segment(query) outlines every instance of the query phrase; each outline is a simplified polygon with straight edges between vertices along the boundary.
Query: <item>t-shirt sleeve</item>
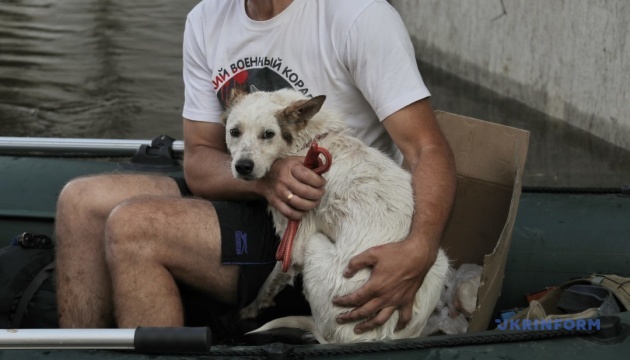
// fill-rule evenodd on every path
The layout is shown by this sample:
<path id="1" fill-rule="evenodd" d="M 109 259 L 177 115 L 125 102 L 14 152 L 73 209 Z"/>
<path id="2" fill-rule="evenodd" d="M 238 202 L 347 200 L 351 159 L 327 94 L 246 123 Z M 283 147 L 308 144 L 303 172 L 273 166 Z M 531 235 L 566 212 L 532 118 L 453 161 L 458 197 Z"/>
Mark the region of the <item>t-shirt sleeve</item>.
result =
<path id="1" fill-rule="evenodd" d="M 193 19 L 189 16 L 186 23 L 183 41 L 183 78 L 185 89 L 185 96 L 182 117 L 192 120 L 210 122 L 220 122 L 222 110 L 214 90 L 212 80 L 212 70 L 209 66 L 203 50 L 203 36 L 200 23 L 195 23 Z"/>
<path id="2" fill-rule="evenodd" d="M 380 121 L 406 106 L 416 101 L 431 96 L 419 72 L 412 43 L 402 20 L 394 8 L 385 2 L 377 1 L 368 6 L 357 18 L 349 31 L 342 56 L 357 86 L 374 109 Z"/>

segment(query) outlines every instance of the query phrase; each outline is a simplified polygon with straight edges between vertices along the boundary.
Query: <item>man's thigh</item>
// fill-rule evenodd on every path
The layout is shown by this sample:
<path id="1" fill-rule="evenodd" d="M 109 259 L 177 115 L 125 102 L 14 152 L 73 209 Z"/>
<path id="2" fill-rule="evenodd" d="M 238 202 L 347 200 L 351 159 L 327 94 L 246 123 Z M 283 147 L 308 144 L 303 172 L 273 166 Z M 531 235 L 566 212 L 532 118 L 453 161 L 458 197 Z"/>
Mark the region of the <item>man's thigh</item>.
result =
<path id="1" fill-rule="evenodd" d="M 109 266 L 119 263 L 128 267 L 147 262 L 159 264 L 176 280 L 206 292 L 216 300 L 230 304 L 236 303 L 236 287 L 238 279 L 238 267 L 221 264 L 221 241 L 220 230 L 216 213 L 211 203 L 202 199 L 158 196 L 142 196 L 127 200 L 116 206 L 109 215 L 106 226 L 106 249 Z M 121 267 L 113 267 L 120 270 L 116 275 L 118 281 L 125 281 L 128 272 Z"/>

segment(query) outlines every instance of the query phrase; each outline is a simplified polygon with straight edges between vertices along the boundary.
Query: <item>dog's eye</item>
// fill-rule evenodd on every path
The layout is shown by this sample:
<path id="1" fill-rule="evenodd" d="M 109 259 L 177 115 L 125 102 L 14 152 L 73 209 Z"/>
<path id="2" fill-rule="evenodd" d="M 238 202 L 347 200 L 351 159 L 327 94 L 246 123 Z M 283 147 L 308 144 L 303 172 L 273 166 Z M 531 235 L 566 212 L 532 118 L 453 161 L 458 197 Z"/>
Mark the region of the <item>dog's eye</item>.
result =
<path id="1" fill-rule="evenodd" d="M 239 137 L 240 135 L 240 130 L 236 128 L 232 128 L 231 130 L 230 128 L 230 135 L 233 137 Z"/>
<path id="2" fill-rule="evenodd" d="M 270 139 L 274 137 L 276 133 L 270 130 L 266 130 L 263 134 L 263 139 Z"/>

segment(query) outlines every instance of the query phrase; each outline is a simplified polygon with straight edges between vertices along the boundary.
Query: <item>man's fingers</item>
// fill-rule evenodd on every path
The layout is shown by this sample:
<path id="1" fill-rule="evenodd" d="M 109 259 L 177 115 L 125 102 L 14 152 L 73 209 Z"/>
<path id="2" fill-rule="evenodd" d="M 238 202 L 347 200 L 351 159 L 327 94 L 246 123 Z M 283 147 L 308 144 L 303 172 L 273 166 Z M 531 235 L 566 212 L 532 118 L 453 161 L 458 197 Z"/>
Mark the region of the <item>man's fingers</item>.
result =
<path id="1" fill-rule="evenodd" d="M 286 217 L 291 220 L 301 220 L 304 215 L 304 212 L 297 209 L 288 204 L 285 200 L 280 199 L 271 204 L 280 212 L 280 213 Z M 295 199 L 294 196 L 291 200 Z"/>
<path id="2" fill-rule="evenodd" d="M 393 307 L 387 307 L 380 310 L 377 315 L 367 320 L 356 325 L 354 329 L 355 333 L 360 334 L 378 327 L 386 323 L 396 309 Z"/>
<path id="3" fill-rule="evenodd" d="M 359 270 L 372 266 L 377 263 L 378 259 L 374 253 L 375 248 L 371 248 L 355 256 L 350 260 L 346 269 L 343 275 L 346 277 L 351 277 L 355 275 Z"/>
<path id="4" fill-rule="evenodd" d="M 360 300 L 367 297 L 364 290 L 360 289 L 353 293 L 340 297 L 333 299 L 333 304 L 337 306 L 346 307 L 356 307 L 362 304 Z"/>
<path id="5" fill-rule="evenodd" d="M 314 188 L 323 188 L 327 182 L 324 178 L 305 166 L 291 166 L 291 173 L 294 178 L 298 180 L 302 183 L 306 184 Z"/>
<path id="6" fill-rule="evenodd" d="M 288 190 L 289 191 L 297 196 L 302 199 L 311 201 L 315 203 L 319 201 L 325 192 L 325 188 L 319 188 L 313 187 L 307 184 L 302 183 L 298 181 L 293 181 L 287 184 Z"/>
<path id="7" fill-rule="evenodd" d="M 356 307 L 364 305 L 370 299 L 374 298 L 373 291 L 368 287 L 369 281 L 364 286 L 352 293 L 341 297 L 333 298 L 333 304 L 337 306 L 346 307 Z"/>
<path id="8" fill-rule="evenodd" d="M 408 325 L 412 318 L 413 312 L 413 303 L 410 303 L 399 309 L 399 319 L 396 327 L 396 331 L 399 331 L 403 329 Z"/>
<path id="9" fill-rule="evenodd" d="M 377 299 L 372 299 L 372 300 L 359 307 L 356 308 L 347 313 L 341 314 L 337 317 L 337 322 L 342 324 L 345 323 L 358 321 L 363 320 L 369 318 L 373 316 L 380 310 L 382 306 L 382 302 Z"/>
<path id="10" fill-rule="evenodd" d="M 324 186 L 326 182 L 324 178 L 304 166 L 300 158 L 293 157 L 289 157 L 277 161 L 273 163 L 269 172 L 264 178 L 263 183 L 266 188 L 266 197 L 270 204 L 275 206 L 279 205 L 277 199 L 286 202 L 294 200 L 291 205 L 299 209 L 306 210 L 311 210 L 317 203 L 325 193 Z M 293 197 L 298 197 L 311 203 L 303 201 Z"/>

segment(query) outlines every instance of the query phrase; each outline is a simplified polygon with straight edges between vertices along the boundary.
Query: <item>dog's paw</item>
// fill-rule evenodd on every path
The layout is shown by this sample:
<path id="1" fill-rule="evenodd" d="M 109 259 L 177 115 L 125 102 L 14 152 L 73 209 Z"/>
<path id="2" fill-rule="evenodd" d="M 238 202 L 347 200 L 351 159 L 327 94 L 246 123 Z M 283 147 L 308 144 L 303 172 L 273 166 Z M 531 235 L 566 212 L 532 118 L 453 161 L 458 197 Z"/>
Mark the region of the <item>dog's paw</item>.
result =
<path id="1" fill-rule="evenodd" d="M 270 300 L 255 301 L 246 307 L 241 310 L 239 314 L 240 319 L 252 319 L 257 317 L 261 309 L 267 308 L 271 307 L 275 305 L 274 299 L 269 299 Z"/>
<path id="2" fill-rule="evenodd" d="M 239 314 L 240 319 L 244 320 L 245 319 L 253 319 L 257 317 L 259 312 L 259 308 L 256 302 L 255 302 L 242 309 Z"/>
<path id="3" fill-rule="evenodd" d="M 265 299 L 260 302 L 259 309 L 263 309 L 268 308 L 274 306 L 275 306 L 275 301 L 274 303 L 273 299 Z"/>

